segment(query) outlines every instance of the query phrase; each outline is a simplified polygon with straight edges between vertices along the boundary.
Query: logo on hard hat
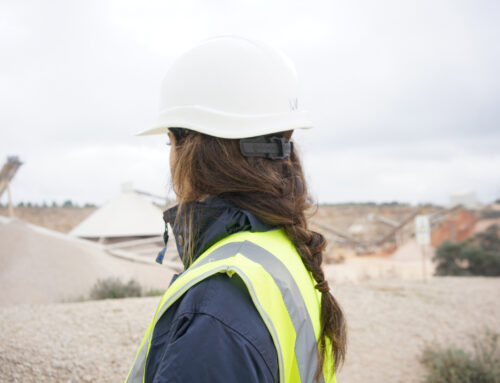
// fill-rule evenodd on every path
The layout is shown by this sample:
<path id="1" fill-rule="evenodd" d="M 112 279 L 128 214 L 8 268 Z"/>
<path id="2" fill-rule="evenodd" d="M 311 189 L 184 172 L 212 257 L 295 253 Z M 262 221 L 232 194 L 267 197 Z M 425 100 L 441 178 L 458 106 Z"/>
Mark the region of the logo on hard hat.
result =
<path id="1" fill-rule="evenodd" d="M 289 102 L 291 111 L 295 111 L 298 110 L 298 98 L 296 97 L 289 100 Z"/>

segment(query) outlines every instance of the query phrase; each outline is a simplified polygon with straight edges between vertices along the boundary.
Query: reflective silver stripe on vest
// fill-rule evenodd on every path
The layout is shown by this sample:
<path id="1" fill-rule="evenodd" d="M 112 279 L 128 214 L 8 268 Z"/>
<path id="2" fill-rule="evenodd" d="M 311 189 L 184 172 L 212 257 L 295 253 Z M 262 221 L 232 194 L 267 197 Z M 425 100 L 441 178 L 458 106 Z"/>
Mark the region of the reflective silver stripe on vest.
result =
<path id="1" fill-rule="evenodd" d="M 286 267 L 280 260 L 267 250 L 249 241 L 239 243 L 239 248 L 238 252 L 253 261 L 260 264 L 273 278 L 276 284 L 279 288 L 283 297 L 285 305 L 291 318 L 296 334 L 295 351 L 297 362 L 302 383 L 313 382 L 315 373 L 318 365 L 318 348 L 313 325 L 301 293 L 294 279 Z M 217 261 L 226 258 L 235 254 L 230 255 L 221 253 L 215 254 L 215 251 L 192 267 L 198 267 L 212 261 Z M 324 382 L 324 378 L 322 374 L 319 382 Z"/>
<path id="2" fill-rule="evenodd" d="M 318 365 L 318 348 L 313 325 L 301 293 L 297 285 L 295 280 L 281 260 L 265 249 L 246 240 L 239 252 L 250 259 L 262 265 L 267 272 L 271 275 L 279 288 L 283 297 L 284 302 L 296 332 L 295 351 L 298 366 L 301 379 L 301 383 L 313 382 L 315 373 Z M 324 382 L 323 374 L 321 374 L 320 382 Z"/>
<path id="3" fill-rule="evenodd" d="M 127 379 L 126 378 L 126 383 L 143 383 L 143 375 L 145 367 L 145 363 L 147 354 L 148 345 L 148 341 L 146 340 L 138 352 L 137 357 Z"/>

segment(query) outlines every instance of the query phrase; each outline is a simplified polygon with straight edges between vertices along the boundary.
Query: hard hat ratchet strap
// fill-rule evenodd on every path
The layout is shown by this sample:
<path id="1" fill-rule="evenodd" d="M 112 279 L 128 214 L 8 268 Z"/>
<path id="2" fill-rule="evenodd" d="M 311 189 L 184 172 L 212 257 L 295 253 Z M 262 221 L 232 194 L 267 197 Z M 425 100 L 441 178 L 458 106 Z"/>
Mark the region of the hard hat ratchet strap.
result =
<path id="1" fill-rule="evenodd" d="M 275 136 L 271 137 L 259 136 L 261 137 L 246 138 L 240 139 L 239 144 L 242 155 L 246 157 L 258 157 L 276 160 L 277 159 L 284 159 L 290 156 L 293 150 L 293 142 L 288 141 L 285 137 L 281 137 Z"/>

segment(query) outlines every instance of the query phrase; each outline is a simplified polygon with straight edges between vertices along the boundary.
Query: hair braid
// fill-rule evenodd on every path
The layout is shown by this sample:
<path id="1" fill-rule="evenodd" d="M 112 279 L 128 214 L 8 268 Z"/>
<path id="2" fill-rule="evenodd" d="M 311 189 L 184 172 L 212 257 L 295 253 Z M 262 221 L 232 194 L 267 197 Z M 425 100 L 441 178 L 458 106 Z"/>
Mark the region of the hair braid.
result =
<path id="1" fill-rule="evenodd" d="M 300 206 L 295 210 L 298 216 L 294 223 L 289 225 L 284 226 L 285 231 L 296 247 L 306 268 L 310 271 L 316 282 L 315 288 L 321 292 L 321 314 L 320 353 L 319 366 L 315 376 L 317 380 L 321 374 L 326 348 L 326 337 L 328 336 L 332 344 L 333 356 L 337 367 L 342 365 L 346 351 L 346 334 L 345 319 L 338 303 L 330 292 L 329 284 L 325 277 L 322 267 L 323 256 L 323 252 L 326 246 L 326 241 L 323 235 L 308 229 L 304 213 L 305 207 L 309 205 L 303 196 L 296 201 Z"/>

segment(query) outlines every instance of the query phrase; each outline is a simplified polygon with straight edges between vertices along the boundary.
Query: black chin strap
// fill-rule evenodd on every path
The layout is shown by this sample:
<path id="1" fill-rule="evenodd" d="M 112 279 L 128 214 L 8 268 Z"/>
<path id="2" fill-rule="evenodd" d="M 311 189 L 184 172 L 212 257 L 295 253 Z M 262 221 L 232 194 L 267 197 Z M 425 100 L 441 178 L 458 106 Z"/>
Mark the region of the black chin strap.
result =
<path id="1" fill-rule="evenodd" d="M 240 139 L 239 144 L 241 153 L 246 157 L 257 157 L 266 158 L 274 160 L 279 159 L 284 159 L 290 156 L 293 150 L 293 142 L 288 141 L 285 137 L 277 136 L 270 137 L 261 136 L 257 137 Z"/>

